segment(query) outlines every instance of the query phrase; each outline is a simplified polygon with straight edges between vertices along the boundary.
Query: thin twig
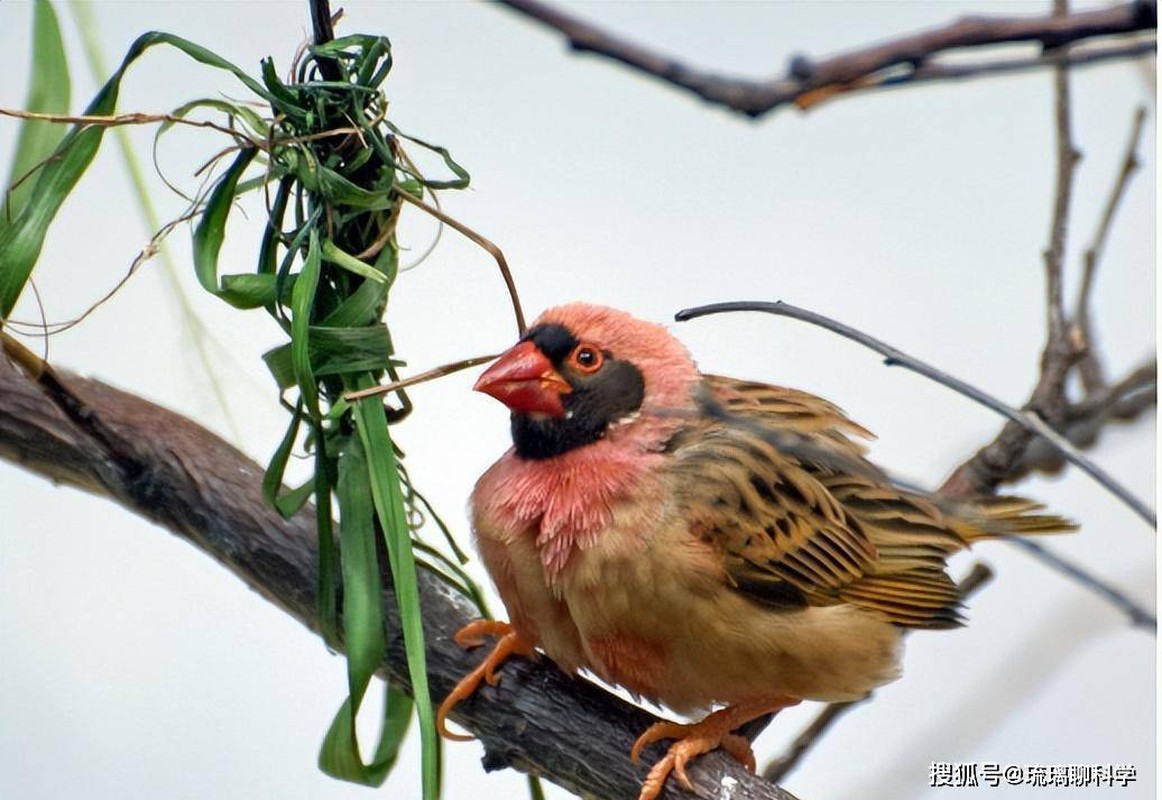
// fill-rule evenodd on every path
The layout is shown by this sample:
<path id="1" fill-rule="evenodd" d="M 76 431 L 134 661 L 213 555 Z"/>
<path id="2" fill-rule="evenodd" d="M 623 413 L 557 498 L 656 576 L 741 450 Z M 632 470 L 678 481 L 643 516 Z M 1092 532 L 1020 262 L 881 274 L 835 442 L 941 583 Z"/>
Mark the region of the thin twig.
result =
<path id="1" fill-rule="evenodd" d="M 1061 65 L 1073 68 L 1121 60 L 1140 59 L 1157 54 L 1156 34 L 1140 34 L 1112 44 L 1092 45 L 1082 44 L 1064 51 L 1056 49 L 1044 50 L 1033 56 L 987 60 L 974 63 L 925 63 L 919 66 L 904 66 L 893 68 L 869 77 L 842 84 L 833 84 L 801 94 L 792 103 L 801 110 L 810 110 L 827 100 L 852 94 L 877 90 L 902 88 L 939 81 L 954 81 L 1022 72 L 1033 69 Z"/>
<path id="2" fill-rule="evenodd" d="M 171 114 L 154 114 L 135 112 L 111 115 L 68 115 L 0 108 L 0 116 L 6 116 L 20 119 L 86 126 L 111 128 L 128 125 L 143 125 L 167 122 L 191 127 L 208 128 L 225 134 L 235 139 L 240 146 L 253 147 L 262 150 L 265 143 L 245 135 L 240 130 L 205 120 L 193 120 Z"/>
<path id="3" fill-rule="evenodd" d="M 1098 578 L 1040 543 L 1027 538 L 1006 538 L 1004 541 L 1026 551 L 1044 563 L 1050 564 L 1055 570 L 1068 576 L 1089 590 L 1101 596 L 1125 613 L 1134 627 L 1140 627 L 1156 635 L 1157 631 L 1157 618 L 1154 614 L 1116 587 Z"/>
<path id="4" fill-rule="evenodd" d="M 1096 358 L 1077 325 L 1069 323 L 1065 314 L 1062 293 L 1066 229 L 1073 171 L 1077 158 L 1070 132 L 1068 75 L 1064 67 L 1059 67 L 1054 74 L 1055 101 L 1054 115 L 1057 137 L 1057 182 L 1050 235 L 1045 257 L 1048 320 L 1046 341 L 1042 354 L 1040 375 L 1025 408 L 1036 413 L 1053 427 L 1081 435 L 1083 431 L 1070 431 L 1068 420 L 1071 410 L 1066 390 L 1066 380 L 1071 371 L 1087 353 Z M 994 439 L 956 469 L 940 488 L 942 492 L 956 497 L 991 492 L 1001 482 L 1019 473 L 1022 459 L 1036 440 L 1030 434 L 1029 425 L 1010 421 Z M 1056 0 L 1055 11 L 1065 15 L 1064 0 Z M 1096 373 L 1092 364 L 1089 369 L 1091 377 Z M 1092 289 L 1083 285 L 1083 292 L 1087 293 Z"/>
<path id="5" fill-rule="evenodd" d="M 1053 69 L 1054 87 L 1054 115 L 1056 134 L 1056 179 L 1053 211 L 1048 245 L 1043 255 L 1046 275 L 1047 315 L 1047 334 L 1042 356 L 1040 377 L 1028 405 L 1055 425 L 1059 422 L 1066 406 L 1065 383 L 1069 371 L 1082 355 L 1082 349 L 1069 335 L 1064 299 L 1064 266 L 1074 174 L 1080 155 L 1072 139 L 1069 74 L 1067 67 L 1059 64 Z M 1054 0 L 1054 14 L 1061 19 L 1068 15 L 1068 0 Z"/>
<path id="6" fill-rule="evenodd" d="M 343 398 L 349 402 L 376 395 L 386 394 L 421 383 L 435 379 L 494 360 L 498 354 L 474 357 L 434 368 L 410 377 L 386 384 L 344 394 Z"/>
<path id="7" fill-rule="evenodd" d="M 793 58 L 785 75 L 763 80 L 731 77 L 692 66 L 596 26 L 540 0 L 497 0 L 498 4 L 563 34 L 574 51 L 597 54 L 689 92 L 708 102 L 757 118 L 779 107 L 813 97 L 830 96 L 856 88 L 877 88 L 925 79 L 962 78 L 1037 67 L 1071 60 L 1073 55 L 1059 56 L 1062 45 L 1151 30 L 1157 27 L 1155 0 L 1146 0 L 1069 15 L 1065 17 L 989 16 L 966 17 L 954 23 L 816 61 L 801 55 Z M 1042 53 L 1019 64 L 1010 60 L 969 65 L 934 65 L 931 60 L 946 51 L 1028 41 L 1042 45 Z M 1103 55 L 1125 57 L 1150 52 L 1150 44 Z M 1092 54 L 1073 63 L 1093 63 Z"/>
<path id="8" fill-rule="evenodd" d="M 200 214 L 202 209 L 199 203 L 197 208 L 189 210 L 179 217 L 167 223 L 156 232 L 133 260 L 125 273 L 105 294 L 85 308 L 83 312 L 72 319 L 58 322 L 47 322 L 43 317 L 41 322 L 30 322 L 26 320 L 10 319 L 4 321 L 6 326 L 10 326 L 25 335 L 43 335 L 46 339 L 51 336 L 60 334 L 78 325 L 118 294 L 141 267 L 160 252 L 161 244 L 174 228 Z"/>
<path id="9" fill-rule="evenodd" d="M 1033 414 L 1013 408 L 983 391 L 903 352 L 867 334 L 819 314 L 783 302 L 738 301 L 712 304 L 683 310 L 674 315 L 677 321 L 685 321 L 710 314 L 755 311 L 794 318 L 828 329 L 884 355 L 886 366 L 901 366 L 948 387 L 1007 418 L 1021 428 L 1031 433 L 1044 436 L 1048 428 Z M 1053 432 L 1055 437 L 1046 439 L 1068 461 L 1081 469 L 1134 511 L 1153 528 L 1157 526 L 1155 513 L 1136 497 L 1062 437 Z"/>
<path id="10" fill-rule="evenodd" d="M 793 741 L 782 755 L 768 763 L 761 772 L 766 780 L 779 784 L 796 768 L 806 754 L 831 727 L 837 720 L 855 707 L 869 700 L 870 696 L 861 700 L 828 704 L 816 717 Z M 986 565 L 977 561 L 972 567 L 967 575 L 957 584 L 961 603 L 965 601 L 973 594 L 992 579 L 994 572 Z"/>
<path id="11" fill-rule="evenodd" d="M 1132 370 L 1122 379 L 1089 396 L 1069 409 L 1069 423 L 1085 423 L 1096 417 L 1101 418 L 1128 419 L 1139 412 L 1137 405 L 1144 402 L 1150 406 L 1150 396 L 1156 394 L 1157 382 L 1157 358 L 1151 358 L 1148 362 Z"/>
<path id="12" fill-rule="evenodd" d="M 1104 387 L 1105 379 L 1100 361 L 1096 354 L 1092 335 L 1090 311 L 1092 289 L 1097 267 L 1103 254 L 1114 217 L 1133 175 L 1139 168 L 1137 150 L 1146 118 L 1145 106 L 1138 108 L 1135 113 L 1128 142 L 1121 164 L 1092 241 L 1085 254 L 1082 280 L 1076 302 L 1074 314 L 1074 335 L 1080 341 L 1084 354 L 1078 364 L 1078 370 L 1084 391 L 1088 395 Z"/>
<path id="13" fill-rule="evenodd" d="M 478 233 L 442 211 L 424 202 L 405 191 L 397 191 L 399 197 L 423 210 L 430 215 L 451 227 L 487 251 L 496 261 L 508 290 L 517 324 L 519 335 L 523 335 L 526 329 L 526 324 L 516 287 L 506 260 L 500 248 Z"/>

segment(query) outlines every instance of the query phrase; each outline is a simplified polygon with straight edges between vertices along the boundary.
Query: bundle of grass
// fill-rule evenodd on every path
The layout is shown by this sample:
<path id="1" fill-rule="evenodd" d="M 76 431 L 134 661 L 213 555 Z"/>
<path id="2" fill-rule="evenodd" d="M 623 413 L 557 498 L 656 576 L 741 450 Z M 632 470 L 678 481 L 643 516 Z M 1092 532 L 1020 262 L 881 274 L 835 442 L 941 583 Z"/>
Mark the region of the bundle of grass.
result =
<path id="1" fill-rule="evenodd" d="M 193 261 L 201 287 L 239 309 L 264 309 L 285 332 L 288 341 L 264 355 L 291 419 L 270 464 L 264 482 L 267 499 L 288 517 L 312 500 L 317 510 L 320 563 L 318 593 L 323 634 L 329 646 L 347 651 L 349 694 L 325 736 L 320 755 L 320 768 L 336 777 L 376 786 L 388 776 L 413 713 L 421 725 L 424 797 L 435 798 L 439 791 L 439 752 L 428 685 L 416 576 L 417 566 L 428 567 L 486 611 L 478 589 L 460 567 L 466 560 L 436 513 L 411 483 L 389 429 L 412 409 L 399 377 L 385 310 L 400 262 L 395 230 L 404 204 L 411 203 L 462 229 L 423 200 L 432 190 L 466 188 L 470 177 L 444 149 L 405 135 L 387 118 L 388 102 L 382 88 L 392 66 L 390 42 L 382 36 L 350 35 L 301 49 L 285 82 L 268 57 L 256 78 L 207 49 L 171 34 L 152 32 L 137 38 L 117 70 L 80 117 L 28 113 L 29 123 L 72 122 L 73 126 L 27 176 L 19 210 L 10 207 L 0 225 L 0 320 L 6 320 L 29 279 L 52 219 L 95 156 L 107 128 L 127 124 L 158 124 L 158 137 L 180 125 L 212 128 L 231 140 L 202 170 L 233 160 L 193 198 L 188 213 L 158 233 L 155 243 L 181 221 L 194 219 Z M 114 114 L 121 83 L 129 66 L 153 45 L 169 45 L 203 64 L 232 73 L 258 100 L 199 99 L 163 115 Z M 397 599 L 410 673 L 409 695 L 390 685 L 379 741 L 368 760 L 360 752 L 354 721 L 386 647 L 382 600 L 387 580 Z M 267 217 L 253 272 L 219 275 L 219 256 L 235 201 L 248 192 L 263 192 Z M 314 477 L 294 490 L 282 486 L 288 460 L 297 448 L 313 455 Z M 451 174 L 445 181 L 426 178 L 405 151 L 404 142 L 436 153 Z M 449 553 L 420 540 L 416 530 L 428 519 L 444 532 Z M 391 382 L 387 403 L 371 390 L 387 377 Z M 207 110 L 220 121 L 194 118 Z"/>

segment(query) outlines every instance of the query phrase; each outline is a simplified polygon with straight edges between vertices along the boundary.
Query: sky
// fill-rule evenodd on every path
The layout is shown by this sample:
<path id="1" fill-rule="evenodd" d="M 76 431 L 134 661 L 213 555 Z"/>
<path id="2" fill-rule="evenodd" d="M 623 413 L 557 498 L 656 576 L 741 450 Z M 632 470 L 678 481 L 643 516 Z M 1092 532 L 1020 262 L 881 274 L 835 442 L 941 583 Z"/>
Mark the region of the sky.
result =
<path id="1" fill-rule="evenodd" d="M 394 121 L 411 134 L 445 145 L 472 174 L 471 190 L 442 195 L 443 208 L 503 248 L 529 313 L 576 298 L 609 304 L 666 324 L 680 308 L 723 299 L 785 300 L 857 326 L 1018 406 L 1032 387 L 1044 334 L 1043 250 L 1048 237 L 1054 177 L 1051 77 L 1046 72 L 869 94 L 749 122 L 613 65 L 568 53 L 556 36 L 484 3 L 349 2 L 340 31 L 385 34 L 393 41 L 395 66 L 386 85 Z M 346 689 L 344 664 L 298 625 L 190 545 L 110 504 L 0 463 L 0 652 L 0 798 L 366 798 L 373 790 L 332 781 L 315 768 L 317 746 Z M 839 723 L 785 785 L 803 800 L 947 797 L 928 785 L 931 762 L 1134 764 L 1138 780 L 1125 790 L 1072 790 L 1070 797 L 1152 798 L 1156 774 L 1155 641 L 1106 603 L 1009 546 L 988 543 L 952 562 L 954 577 L 983 559 L 998 576 L 970 605 L 966 629 L 909 636 L 903 677 Z M 190 263 L 187 228 L 170 237 L 177 280 L 155 259 L 82 325 L 49 341 L 49 360 L 186 413 L 265 463 L 286 423 L 259 355 L 279 342 L 279 330 L 260 312 L 240 313 L 199 292 Z M 899 474 L 933 487 L 1000 428 L 996 415 L 828 333 L 790 320 L 749 314 L 672 325 L 706 371 L 790 385 L 827 397 L 878 435 L 872 457 Z M 1122 375 L 1156 351 L 1156 137 L 1151 64 L 1090 67 L 1073 75 L 1073 135 L 1080 152 L 1069 234 L 1067 288 L 1071 295 L 1139 104 L 1149 108 L 1141 164 L 1114 225 L 1093 298 L 1098 343 L 1111 375 Z M 1040 13 L 1048 3 L 867 2 L 846 3 L 567 3 L 567 8 L 700 66 L 755 78 L 781 71 L 796 52 L 820 56 L 976 13 Z M 502 283 L 490 256 L 448 230 L 432 256 L 400 277 L 388 309 L 393 339 L 412 371 L 505 348 L 515 335 Z M 53 227 L 35 277 L 49 320 L 72 318 L 114 285 L 149 237 L 111 139 Z M 470 390 L 472 371 L 413 390 L 417 411 L 396 431 L 413 476 L 467 544 L 466 500 L 475 479 L 508 445 L 505 409 Z M 248 70 L 269 54 L 284 71 L 310 27 L 305 2 L 98 2 L 93 30 L 110 65 L 147 29 L 169 30 L 212 48 Z M 1080 522 L 1082 530 L 1050 546 L 1154 607 L 1154 535 L 1140 520 L 1079 472 L 1025 481 L 1019 491 Z M 119 109 L 162 113 L 194 97 L 245 94 L 238 84 L 171 51 L 150 52 L 128 75 Z M 1156 481 L 1154 417 L 1109 431 L 1091 456 L 1130 489 L 1153 502 Z M 0 108 L 20 108 L 29 64 L 30 3 L 9 0 L 0 14 Z M 478 743 L 445 747 L 448 800 L 522 796 L 523 775 L 482 773 Z M 161 141 L 156 158 L 167 178 L 188 190 L 198 186 L 192 173 L 222 146 L 208 133 L 178 132 Z M 758 741 L 759 763 L 779 753 L 819 709 L 810 703 L 783 713 Z M 78 111 L 95 90 L 68 6 L 60 5 Z M 254 217 L 232 221 L 222 263 L 250 269 L 260 233 Z M 418 797 L 418 746 L 411 740 L 384 792 Z M 405 264 L 436 232 L 428 220 L 404 219 Z M 180 215 L 185 204 L 150 173 L 150 188 L 164 220 Z M 149 166 L 152 130 L 130 131 L 138 156 Z M 227 403 L 221 408 L 197 353 L 205 349 Z M 11 153 L 18 125 L 0 118 L 0 154 Z M 1042 788 L 986 789 L 993 796 L 1046 797 Z M 38 312 L 27 296 L 13 316 L 33 320 Z M 181 296 L 205 333 L 183 314 Z"/>

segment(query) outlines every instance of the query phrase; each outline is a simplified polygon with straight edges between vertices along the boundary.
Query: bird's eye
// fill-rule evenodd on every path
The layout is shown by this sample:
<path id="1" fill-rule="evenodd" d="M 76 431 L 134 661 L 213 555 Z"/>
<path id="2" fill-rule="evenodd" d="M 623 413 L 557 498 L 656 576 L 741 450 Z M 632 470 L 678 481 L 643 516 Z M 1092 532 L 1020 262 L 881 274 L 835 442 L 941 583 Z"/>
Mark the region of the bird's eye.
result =
<path id="1" fill-rule="evenodd" d="M 581 371 L 587 373 L 593 373 L 600 369 L 603 363 L 603 356 L 600 350 L 590 345 L 582 344 L 576 347 L 570 357 L 571 364 Z"/>

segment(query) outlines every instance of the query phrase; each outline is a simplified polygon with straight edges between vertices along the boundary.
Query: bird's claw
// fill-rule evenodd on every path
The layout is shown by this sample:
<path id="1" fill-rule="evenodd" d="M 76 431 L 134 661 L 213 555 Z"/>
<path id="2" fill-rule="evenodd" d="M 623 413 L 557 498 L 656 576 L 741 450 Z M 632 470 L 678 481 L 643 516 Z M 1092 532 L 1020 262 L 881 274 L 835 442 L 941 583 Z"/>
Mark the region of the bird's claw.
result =
<path id="1" fill-rule="evenodd" d="M 800 702 L 795 698 L 778 697 L 766 702 L 734 706 L 715 712 L 696 724 L 681 724 L 665 721 L 655 723 L 638 737 L 631 749 L 630 757 L 636 764 L 644 747 L 662 739 L 676 739 L 663 758 L 653 765 L 644 781 L 638 800 L 655 800 L 661 792 L 667 778 L 673 772 L 687 790 L 693 791 L 694 787 L 687 773 L 687 765 L 690 759 L 720 747 L 729 755 L 753 773 L 756 769 L 756 762 L 749 740 L 731 731 L 754 717 Z"/>
<path id="2" fill-rule="evenodd" d="M 700 732 L 697 725 L 681 725 L 663 722 L 654 725 L 639 737 L 631 751 L 631 759 L 636 762 L 643 747 L 662 738 L 677 738 L 664 757 L 652 766 L 643 784 L 638 800 L 654 800 L 660 793 L 667 778 L 673 772 L 688 791 L 694 791 L 694 786 L 687 772 L 687 764 L 691 759 L 720 747 L 753 772 L 755 768 L 755 759 L 749 743 L 744 737 L 733 733 Z"/>
<path id="3" fill-rule="evenodd" d="M 512 654 L 532 657 L 535 653 L 533 646 L 523 639 L 509 623 L 490 620 L 477 620 L 466 625 L 454 635 L 454 641 L 463 648 L 469 649 L 483 645 L 486 636 L 498 636 L 498 640 L 493 649 L 479 665 L 461 679 L 449 694 L 445 697 L 436 713 L 436 728 L 442 737 L 455 741 L 468 741 L 475 738 L 469 735 L 454 733 L 447 728 L 447 716 L 458 703 L 474 694 L 482 680 L 495 687 L 500 681 L 496 671 Z"/>
<path id="4" fill-rule="evenodd" d="M 502 621 L 479 619 L 466 624 L 455 634 L 453 638 L 457 645 L 464 649 L 471 649 L 483 645 L 487 636 L 494 636 L 500 638 L 513 631 L 511 624 Z"/>

